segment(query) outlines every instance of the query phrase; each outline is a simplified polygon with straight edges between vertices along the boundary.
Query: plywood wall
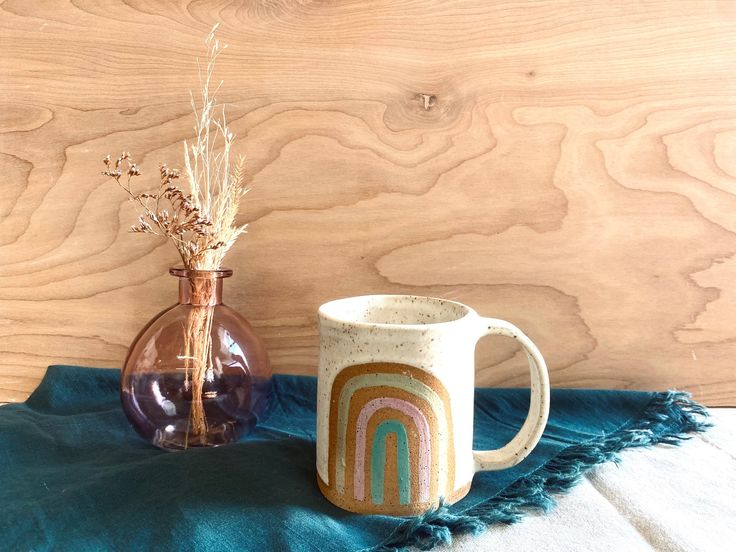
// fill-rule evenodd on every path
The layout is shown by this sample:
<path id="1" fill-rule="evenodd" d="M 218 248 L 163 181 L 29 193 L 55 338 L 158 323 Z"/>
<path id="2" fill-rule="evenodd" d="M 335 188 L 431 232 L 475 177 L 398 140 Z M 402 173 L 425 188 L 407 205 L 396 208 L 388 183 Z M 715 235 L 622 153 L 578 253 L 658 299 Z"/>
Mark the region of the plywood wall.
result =
<path id="1" fill-rule="evenodd" d="M 5 0 L 0 9 L 0 400 L 24 400 L 51 362 L 119 367 L 131 338 L 148 319 L 175 299 L 175 283 L 166 270 L 178 261 L 170 245 L 126 231 L 136 215 L 121 191 L 99 174 L 101 157 L 125 149 L 136 154 L 152 186 L 159 161 L 181 164 L 181 142 L 193 134 L 187 90 L 197 88 L 195 57 L 202 55 L 204 35 L 219 21 L 221 40 L 230 44 L 219 63 L 220 95 L 250 163 L 255 188 L 240 212 L 252 231 L 229 256 L 236 275 L 226 283 L 225 300 L 250 318 L 267 343 L 276 372 L 315 374 L 317 359 L 316 307 L 329 298 L 375 292 L 419 293 L 465 301 L 484 314 L 508 319 L 525 329 L 547 357 L 554 385 L 656 389 L 682 387 L 709 404 L 736 404 L 736 2 L 509 2 L 471 1 L 257 2 L 43 1 Z M 478 385 L 526 385 L 523 356 L 504 338 L 492 338 L 478 346 Z"/>

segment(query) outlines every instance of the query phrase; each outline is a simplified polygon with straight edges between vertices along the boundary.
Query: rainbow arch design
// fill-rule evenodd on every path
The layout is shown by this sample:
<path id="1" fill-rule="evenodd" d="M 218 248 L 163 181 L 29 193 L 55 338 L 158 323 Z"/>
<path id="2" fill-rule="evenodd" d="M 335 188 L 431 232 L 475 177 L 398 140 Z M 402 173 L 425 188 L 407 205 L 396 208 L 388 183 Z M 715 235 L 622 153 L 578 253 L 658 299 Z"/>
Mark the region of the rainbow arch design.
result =
<path id="1" fill-rule="evenodd" d="M 355 509 L 378 512 L 433 504 L 442 496 L 450 496 L 454 489 L 455 455 L 448 393 L 438 378 L 429 373 L 409 365 L 390 363 L 372 363 L 349 367 L 339 373 L 332 384 L 330 400 L 328 470 L 331 492 L 340 496 L 340 502 Z"/>

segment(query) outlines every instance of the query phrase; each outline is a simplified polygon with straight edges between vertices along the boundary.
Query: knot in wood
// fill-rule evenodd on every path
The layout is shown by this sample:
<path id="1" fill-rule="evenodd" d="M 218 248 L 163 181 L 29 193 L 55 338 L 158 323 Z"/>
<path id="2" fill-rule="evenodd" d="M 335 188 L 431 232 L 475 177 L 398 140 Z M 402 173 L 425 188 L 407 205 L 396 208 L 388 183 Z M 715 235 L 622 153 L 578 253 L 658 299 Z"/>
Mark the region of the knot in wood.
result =
<path id="1" fill-rule="evenodd" d="M 419 93 L 417 97 L 422 105 L 423 109 L 426 111 L 430 110 L 436 105 L 437 99 L 435 95 L 423 93 Z"/>

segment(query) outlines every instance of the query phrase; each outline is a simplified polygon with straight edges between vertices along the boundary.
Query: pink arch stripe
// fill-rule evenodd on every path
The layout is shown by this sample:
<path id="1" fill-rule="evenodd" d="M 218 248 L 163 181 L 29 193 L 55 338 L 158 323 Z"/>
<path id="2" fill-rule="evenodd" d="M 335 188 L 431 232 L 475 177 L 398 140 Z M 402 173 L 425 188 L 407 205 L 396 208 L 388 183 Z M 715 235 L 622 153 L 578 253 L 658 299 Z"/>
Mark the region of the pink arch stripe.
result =
<path id="1" fill-rule="evenodd" d="M 428 421 L 422 412 L 414 405 L 404 400 L 396 398 L 377 398 L 366 403 L 360 413 L 356 424 L 357 432 L 354 471 L 354 495 L 356 500 L 363 501 L 365 497 L 364 474 L 367 426 L 371 416 L 381 408 L 393 408 L 402 412 L 411 418 L 418 430 L 420 442 L 419 453 L 419 482 L 420 500 L 424 502 L 429 501 L 431 452 L 430 431 Z"/>

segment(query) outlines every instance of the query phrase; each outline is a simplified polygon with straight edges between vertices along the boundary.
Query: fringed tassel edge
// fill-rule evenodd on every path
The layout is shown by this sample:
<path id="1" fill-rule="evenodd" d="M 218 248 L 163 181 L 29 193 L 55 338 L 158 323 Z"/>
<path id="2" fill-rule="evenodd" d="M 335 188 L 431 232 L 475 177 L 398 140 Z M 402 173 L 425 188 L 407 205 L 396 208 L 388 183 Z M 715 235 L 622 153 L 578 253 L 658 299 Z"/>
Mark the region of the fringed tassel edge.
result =
<path id="1" fill-rule="evenodd" d="M 654 396 L 637 422 L 631 422 L 614 432 L 581 444 L 567 447 L 532 474 L 517 481 L 492 498 L 484 501 L 461 513 L 452 513 L 444 503 L 436 509 L 401 523 L 385 541 L 369 550 L 373 552 L 400 552 L 411 546 L 427 551 L 438 545 L 452 543 L 452 535 L 469 533 L 474 534 L 482 533 L 490 525 L 498 523 L 511 524 L 520 520 L 528 509 L 540 509 L 546 512 L 556 504 L 551 494 L 566 492 L 577 483 L 586 472 L 596 465 L 609 461 L 619 462 L 618 453 L 626 448 L 647 447 L 660 443 L 676 445 L 689 438 L 686 433 L 705 431 L 711 424 L 707 421 L 708 413 L 706 408 L 693 401 L 687 392 L 668 391 Z"/>

